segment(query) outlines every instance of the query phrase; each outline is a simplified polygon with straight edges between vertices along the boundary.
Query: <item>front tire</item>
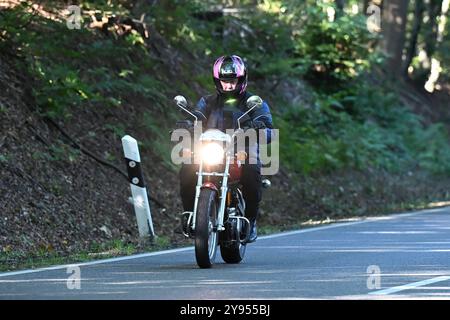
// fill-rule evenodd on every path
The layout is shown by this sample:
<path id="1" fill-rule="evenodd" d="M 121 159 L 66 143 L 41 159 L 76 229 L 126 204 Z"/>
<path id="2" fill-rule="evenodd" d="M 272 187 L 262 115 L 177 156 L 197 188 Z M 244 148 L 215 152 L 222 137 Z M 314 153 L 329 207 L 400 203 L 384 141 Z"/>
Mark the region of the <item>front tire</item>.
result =
<path id="1" fill-rule="evenodd" d="M 218 239 L 217 224 L 217 210 L 216 191 L 205 188 L 200 191 L 199 199 L 196 217 L 195 234 L 195 252 L 197 264 L 201 268 L 210 268 L 214 262 L 217 250 Z"/>

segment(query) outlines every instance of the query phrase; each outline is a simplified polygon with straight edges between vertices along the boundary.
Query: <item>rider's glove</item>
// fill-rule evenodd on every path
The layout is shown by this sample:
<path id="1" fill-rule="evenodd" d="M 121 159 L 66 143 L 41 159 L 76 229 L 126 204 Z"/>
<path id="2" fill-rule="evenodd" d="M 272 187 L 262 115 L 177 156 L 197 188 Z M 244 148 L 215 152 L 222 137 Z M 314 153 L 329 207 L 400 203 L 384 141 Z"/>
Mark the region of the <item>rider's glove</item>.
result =
<path id="1" fill-rule="evenodd" d="M 246 121 L 243 127 L 244 131 L 250 129 L 254 129 L 256 130 L 261 129 L 265 129 L 266 127 L 265 123 L 263 121 L 255 120 L 248 120 L 250 121 Z"/>
<path id="2" fill-rule="evenodd" d="M 265 129 L 266 127 L 265 123 L 263 121 L 255 120 L 253 121 L 252 122 L 252 127 L 255 129 Z"/>
<path id="3" fill-rule="evenodd" d="M 179 120 L 181 121 L 177 121 L 176 126 L 177 129 L 186 129 L 190 131 L 192 131 L 194 129 L 194 125 L 192 121 L 190 120 Z"/>

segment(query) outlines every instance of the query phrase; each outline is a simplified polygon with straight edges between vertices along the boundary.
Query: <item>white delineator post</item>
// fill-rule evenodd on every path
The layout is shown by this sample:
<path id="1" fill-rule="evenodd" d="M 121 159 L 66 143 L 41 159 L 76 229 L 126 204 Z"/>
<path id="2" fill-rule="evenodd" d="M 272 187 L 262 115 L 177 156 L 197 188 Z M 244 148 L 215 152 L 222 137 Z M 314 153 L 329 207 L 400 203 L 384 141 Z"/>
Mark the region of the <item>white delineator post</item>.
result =
<path id="1" fill-rule="evenodd" d="M 153 226 L 148 198 L 141 168 L 139 151 L 138 147 L 137 140 L 130 136 L 128 134 L 122 138 L 122 142 L 127 168 L 128 176 L 130 183 L 131 190 L 133 201 L 140 237 L 149 237 L 153 239 L 155 235 Z"/>

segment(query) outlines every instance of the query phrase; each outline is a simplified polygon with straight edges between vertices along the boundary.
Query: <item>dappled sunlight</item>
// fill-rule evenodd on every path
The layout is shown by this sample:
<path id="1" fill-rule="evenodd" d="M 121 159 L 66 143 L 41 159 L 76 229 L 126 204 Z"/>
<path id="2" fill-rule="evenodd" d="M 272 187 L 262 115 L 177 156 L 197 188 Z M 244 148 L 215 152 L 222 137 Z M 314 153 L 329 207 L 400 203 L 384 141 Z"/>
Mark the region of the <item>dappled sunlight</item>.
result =
<path id="1" fill-rule="evenodd" d="M 17 0 L 2 0 L 4 1 L 0 1 L 0 9 L 5 8 L 12 8 L 20 4 L 23 1 Z"/>
<path id="2" fill-rule="evenodd" d="M 439 201 L 437 202 L 432 202 L 427 205 L 429 207 L 435 207 L 450 206 L 450 201 Z"/>
<path id="3" fill-rule="evenodd" d="M 335 17 L 336 13 L 334 8 L 332 7 L 327 7 L 326 12 L 327 10 L 328 20 L 329 22 L 333 22 L 335 19 Z"/>
<path id="4" fill-rule="evenodd" d="M 438 28 L 438 32 L 437 41 L 442 43 L 443 39 L 445 28 L 447 21 L 447 13 L 449 9 L 450 5 L 450 0 L 443 0 L 442 3 L 441 11 L 441 15 L 439 21 Z"/>
<path id="5" fill-rule="evenodd" d="M 426 82 L 424 87 L 429 93 L 433 93 L 437 88 L 436 84 L 439 78 L 440 73 L 442 72 L 441 61 L 440 61 L 433 57 L 431 60 L 431 69 L 428 81 Z M 447 0 L 442 1 L 441 12 L 439 19 L 439 22 L 437 28 L 437 37 L 436 39 L 437 43 L 441 43 L 443 41 L 446 22 L 447 22 L 447 14 L 449 7 L 450 1 Z"/>
<path id="6" fill-rule="evenodd" d="M 436 81 L 437 83 L 440 74 L 442 70 L 441 66 L 440 61 L 434 58 L 432 58 L 431 63 L 431 70 L 429 78 L 424 87 L 428 92 L 432 93 L 435 89 Z"/>

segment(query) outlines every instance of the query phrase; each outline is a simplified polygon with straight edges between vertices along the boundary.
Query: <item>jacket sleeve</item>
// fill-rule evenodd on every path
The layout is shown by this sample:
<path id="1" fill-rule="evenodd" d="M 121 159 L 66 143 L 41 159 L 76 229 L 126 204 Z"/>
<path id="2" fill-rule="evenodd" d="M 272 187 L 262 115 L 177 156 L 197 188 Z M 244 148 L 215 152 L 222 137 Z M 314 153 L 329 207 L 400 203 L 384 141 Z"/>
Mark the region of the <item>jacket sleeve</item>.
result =
<path id="1" fill-rule="evenodd" d="M 270 108 L 267 102 L 265 101 L 264 100 L 262 106 L 254 111 L 251 116 L 253 121 L 263 121 L 266 127 L 265 132 L 267 144 L 270 144 L 275 135 L 275 131 L 273 127 L 272 116 L 270 112 Z"/>
<path id="2" fill-rule="evenodd" d="M 203 121 L 207 120 L 207 115 L 206 117 L 207 111 L 207 105 L 205 97 L 202 97 L 198 102 L 196 107 L 193 112 L 198 118 L 199 121 Z"/>

